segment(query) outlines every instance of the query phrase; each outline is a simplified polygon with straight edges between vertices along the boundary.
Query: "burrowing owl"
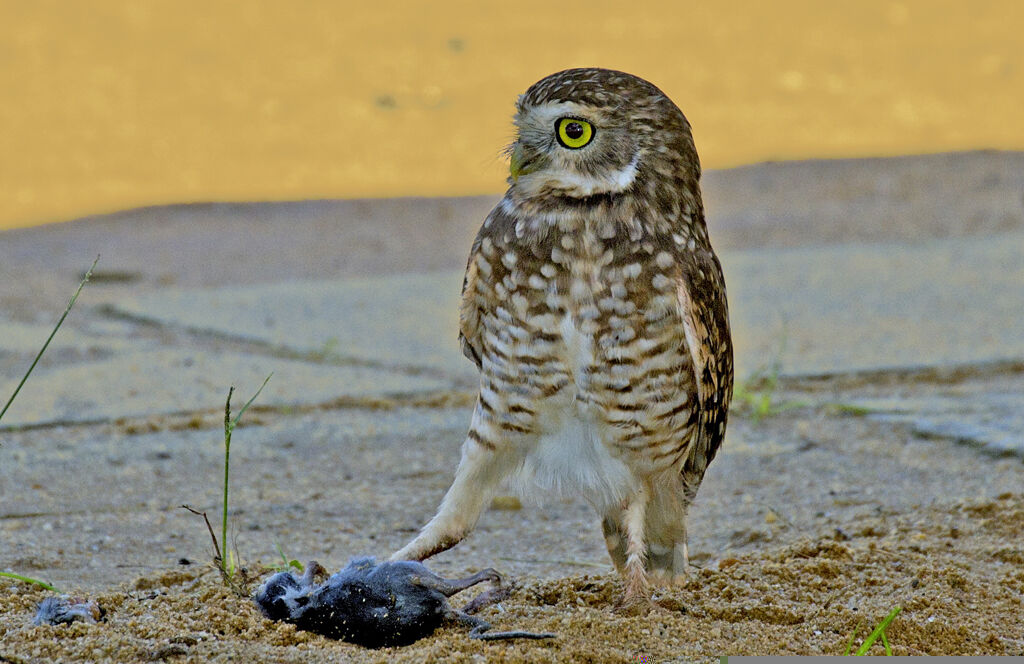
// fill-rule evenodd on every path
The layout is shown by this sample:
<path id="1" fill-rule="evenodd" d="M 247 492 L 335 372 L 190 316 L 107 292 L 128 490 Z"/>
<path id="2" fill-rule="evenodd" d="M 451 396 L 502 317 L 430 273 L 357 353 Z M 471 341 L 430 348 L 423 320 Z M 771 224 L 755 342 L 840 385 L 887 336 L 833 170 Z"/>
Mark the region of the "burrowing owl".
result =
<path id="1" fill-rule="evenodd" d="M 455 478 L 437 513 L 416 538 L 391 558 L 421 560 L 457 544 L 474 526 L 502 479 L 513 475 L 522 491 L 582 495 L 598 510 L 611 559 L 626 579 L 626 600 L 643 598 L 649 581 L 679 581 L 687 566 L 686 515 L 707 468 L 723 440 L 734 377 L 725 285 L 720 264 L 709 243 L 699 183 L 700 167 L 688 120 L 656 86 L 626 73 L 601 69 L 573 69 L 553 74 L 533 85 L 517 100 L 508 192 L 486 219 L 473 245 L 465 277 L 460 314 L 462 351 L 480 368 L 479 395 Z"/>

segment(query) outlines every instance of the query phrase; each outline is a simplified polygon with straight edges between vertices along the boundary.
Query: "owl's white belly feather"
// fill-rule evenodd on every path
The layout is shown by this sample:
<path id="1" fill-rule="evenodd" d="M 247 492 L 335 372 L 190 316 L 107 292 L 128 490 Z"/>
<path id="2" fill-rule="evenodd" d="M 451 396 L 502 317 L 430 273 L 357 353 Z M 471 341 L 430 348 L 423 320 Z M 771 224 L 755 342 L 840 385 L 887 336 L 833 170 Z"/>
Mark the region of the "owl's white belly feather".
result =
<path id="1" fill-rule="evenodd" d="M 565 361 L 574 382 L 554 396 L 545 400 L 536 415 L 535 424 L 538 434 L 530 448 L 526 451 L 524 463 L 513 481 L 520 494 L 526 498 L 537 495 L 538 491 L 566 496 L 581 495 L 600 510 L 617 505 L 636 487 L 634 477 L 627 465 L 613 454 L 601 433 L 607 429 L 596 404 L 585 398 L 590 376 L 585 369 L 594 361 L 594 339 L 577 328 L 570 315 L 566 315 L 560 327 L 566 355 Z"/>
<path id="2" fill-rule="evenodd" d="M 600 510 L 618 504 L 635 488 L 635 482 L 629 469 L 623 461 L 614 457 L 601 439 L 600 430 L 603 425 L 592 411 L 592 406 L 580 404 L 575 408 L 564 403 L 551 403 L 538 414 L 540 433 L 531 449 L 527 451 L 523 465 L 513 481 L 520 495 L 528 499 L 537 495 L 539 489 L 543 494 L 552 493 L 566 497 L 580 494 Z"/>

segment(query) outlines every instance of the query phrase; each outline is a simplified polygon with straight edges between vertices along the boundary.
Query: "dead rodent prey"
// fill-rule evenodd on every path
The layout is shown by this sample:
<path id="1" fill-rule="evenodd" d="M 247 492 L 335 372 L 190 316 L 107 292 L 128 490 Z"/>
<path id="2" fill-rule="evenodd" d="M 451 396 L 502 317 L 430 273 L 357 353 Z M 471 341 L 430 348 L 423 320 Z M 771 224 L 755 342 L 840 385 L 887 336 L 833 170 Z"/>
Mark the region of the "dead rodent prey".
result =
<path id="1" fill-rule="evenodd" d="M 488 632 L 492 625 L 471 614 L 508 596 L 510 588 L 501 586 L 501 577 L 491 568 L 463 579 L 448 580 L 436 575 L 420 562 L 404 561 L 377 563 L 373 557 L 353 558 L 345 568 L 332 575 L 322 584 L 315 584 L 315 578 L 327 572 L 317 562 L 310 562 L 301 577 L 289 572 L 279 572 L 265 581 L 253 598 L 268 618 L 293 623 L 299 628 L 372 648 L 410 644 L 433 633 L 442 623 L 450 621 L 470 627 L 470 638 L 489 640 L 523 638 L 533 639 L 554 638 L 553 634 L 515 631 L 507 632 Z M 452 609 L 447 600 L 452 595 L 484 581 L 492 581 L 493 587 L 479 595 L 461 610 Z"/>
<path id="2" fill-rule="evenodd" d="M 33 625 L 56 625 L 80 621 L 88 623 L 96 623 L 103 617 L 104 612 L 95 601 L 84 599 L 73 599 L 65 595 L 57 597 L 48 597 L 39 603 L 37 613 L 33 620 Z"/>

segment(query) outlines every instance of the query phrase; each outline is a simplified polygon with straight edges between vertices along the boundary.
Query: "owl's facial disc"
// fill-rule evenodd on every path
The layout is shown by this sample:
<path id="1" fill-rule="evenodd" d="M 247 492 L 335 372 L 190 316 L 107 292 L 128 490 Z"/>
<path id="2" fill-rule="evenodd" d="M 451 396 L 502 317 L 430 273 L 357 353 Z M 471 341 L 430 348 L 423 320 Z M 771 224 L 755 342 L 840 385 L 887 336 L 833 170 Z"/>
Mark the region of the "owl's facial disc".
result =
<path id="1" fill-rule="evenodd" d="M 634 182 L 639 161 L 639 152 L 625 122 L 614 111 L 568 102 L 561 102 L 520 109 L 515 120 L 519 133 L 511 151 L 509 183 L 522 194 L 529 196 L 548 194 L 578 198 L 624 191 Z"/>

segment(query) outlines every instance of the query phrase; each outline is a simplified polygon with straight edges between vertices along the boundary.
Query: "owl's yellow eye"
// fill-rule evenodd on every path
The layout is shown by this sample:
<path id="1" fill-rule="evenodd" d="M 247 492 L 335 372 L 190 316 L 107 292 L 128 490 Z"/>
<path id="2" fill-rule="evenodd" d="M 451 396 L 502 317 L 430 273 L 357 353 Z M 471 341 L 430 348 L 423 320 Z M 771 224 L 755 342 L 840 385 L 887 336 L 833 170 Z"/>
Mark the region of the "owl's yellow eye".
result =
<path id="1" fill-rule="evenodd" d="M 577 118 L 565 117 L 556 121 L 556 135 L 560 144 L 564 147 L 572 149 L 576 149 L 584 147 L 593 140 L 594 133 L 594 129 L 590 123 Z"/>

